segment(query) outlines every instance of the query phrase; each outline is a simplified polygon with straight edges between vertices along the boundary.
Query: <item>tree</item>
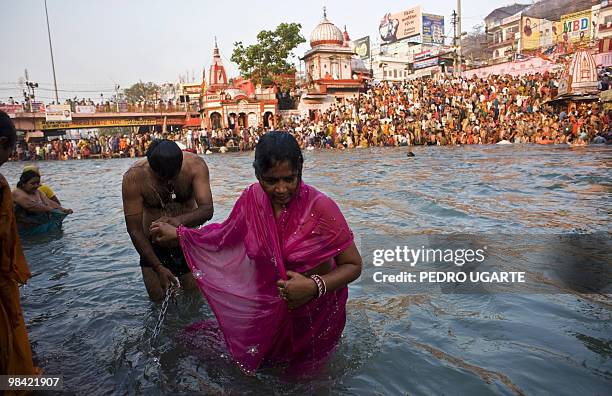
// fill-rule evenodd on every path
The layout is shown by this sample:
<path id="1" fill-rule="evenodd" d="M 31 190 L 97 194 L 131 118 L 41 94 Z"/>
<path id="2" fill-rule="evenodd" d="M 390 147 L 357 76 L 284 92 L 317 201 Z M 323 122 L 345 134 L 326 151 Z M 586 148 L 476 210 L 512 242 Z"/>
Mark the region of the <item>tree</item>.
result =
<path id="1" fill-rule="evenodd" d="M 464 38 L 461 39 L 462 49 L 462 54 L 464 58 L 473 62 L 476 61 L 483 61 L 488 59 L 489 55 L 487 51 L 487 36 L 484 30 L 484 26 L 480 24 L 473 27 L 472 31 Z"/>
<path id="2" fill-rule="evenodd" d="M 124 90 L 124 93 L 128 102 L 133 103 L 142 100 L 154 100 L 159 98 L 160 87 L 156 84 L 152 82 L 142 83 L 144 82 L 140 81 L 139 82 Z"/>
<path id="3" fill-rule="evenodd" d="M 262 85 L 270 85 L 274 83 L 281 86 L 281 89 L 287 89 L 288 80 L 281 76 L 295 72 L 295 65 L 288 59 L 293 56 L 292 51 L 300 44 L 307 40 L 300 34 L 301 24 L 297 23 L 281 23 L 274 31 L 262 30 L 257 36 L 257 43 L 246 47 L 240 42 L 234 43 L 234 49 L 230 60 L 237 64 L 242 76 Z"/>

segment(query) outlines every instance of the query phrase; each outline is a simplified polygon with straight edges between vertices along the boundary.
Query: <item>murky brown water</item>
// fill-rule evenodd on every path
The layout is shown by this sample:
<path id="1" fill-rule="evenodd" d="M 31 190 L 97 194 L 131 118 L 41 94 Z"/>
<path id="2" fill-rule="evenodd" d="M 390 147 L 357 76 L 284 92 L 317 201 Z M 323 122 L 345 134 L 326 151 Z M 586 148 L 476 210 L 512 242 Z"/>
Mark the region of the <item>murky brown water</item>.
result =
<path id="1" fill-rule="evenodd" d="M 46 373 L 63 375 L 66 390 L 80 394 L 245 393 L 402 394 L 607 394 L 612 387 L 611 298 L 603 296 L 597 301 L 570 294 L 456 295 L 409 295 L 366 292 L 360 284 L 351 285 L 347 325 L 340 347 L 325 373 L 307 382 L 291 383 L 268 371 L 248 378 L 224 358 L 201 358 L 182 346 L 178 339 L 183 328 L 212 314 L 198 293 L 180 294 L 177 305 L 171 305 L 156 348 L 151 348 L 147 342 L 156 323 L 159 307 L 147 301 L 136 254 L 124 227 L 120 193 L 121 177 L 133 159 L 39 163 L 44 181 L 54 188 L 64 203 L 76 212 L 65 221 L 63 235 L 30 238 L 23 241 L 34 278 L 22 290 L 23 304 L 35 353 Z M 337 200 L 358 239 L 374 233 L 398 237 L 420 233 L 472 232 L 521 234 L 526 233 L 609 232 L 612 201 L 612 147 L 577 148 L 525 146 L 415 148 L 416 158 L 406 158 L 404 149 L 368 149 L 343 152 L 321 151 L 306 152 L 305 180 Z M 254 181 L 251 153 L 208 156 L 217 222 L 224 220 L 244 186 Z M 0 169 L 13 186 L 23 164 L 8 163 Z M 513 246 L 504 246 L 511 255 Z"/>

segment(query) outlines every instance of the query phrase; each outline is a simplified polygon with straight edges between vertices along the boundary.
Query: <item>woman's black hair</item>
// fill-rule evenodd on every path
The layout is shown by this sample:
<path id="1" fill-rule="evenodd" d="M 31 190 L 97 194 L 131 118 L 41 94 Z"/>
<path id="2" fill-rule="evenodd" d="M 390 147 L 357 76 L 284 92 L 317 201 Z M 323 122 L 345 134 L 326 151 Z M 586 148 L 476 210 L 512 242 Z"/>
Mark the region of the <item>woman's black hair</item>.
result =
<path id="1" fill-rule="evenodd" d="M 154 172 L 163 179 L 171 179 L 178 175 L 181 169 L 183 160 L 183 154 L 180 148 L 174 141 L 165 139 L 161 140 L 154 140 L 149 146 L 146 153 L 149 165 Z"/>
<path id="2" fill-rule="evenodd" d="M 8 114 L 3 111 L 0 111 L 0 137 L 7 137 L 7 143 L 5 148 L 8 149 L 12 148 L 15 144 L 16 140 L 16 129 L 13 123 Z"/>
<path id="3" fill-rule="evenodd" d="M 301 178 L 303 163 L 303 157 L 299 146 L 294 136 L 286 132 L 280 131 L 271 131 L 260 137 L 255 149 L 255 158 L 253 165 L 257 177 L 259 178 L 273 167 L 280 162 L 287 161 L 290 163 L 292 170 L 296 170 Z"/>
<path id="4" fill-rule="evenodd" d="M 36 177 L 40 178 L 39 174 L 32 170 L 27 170 L 21 174 L 20 178 L 17 184 L 17 187 L 20 188 L 30 180 Z"/>

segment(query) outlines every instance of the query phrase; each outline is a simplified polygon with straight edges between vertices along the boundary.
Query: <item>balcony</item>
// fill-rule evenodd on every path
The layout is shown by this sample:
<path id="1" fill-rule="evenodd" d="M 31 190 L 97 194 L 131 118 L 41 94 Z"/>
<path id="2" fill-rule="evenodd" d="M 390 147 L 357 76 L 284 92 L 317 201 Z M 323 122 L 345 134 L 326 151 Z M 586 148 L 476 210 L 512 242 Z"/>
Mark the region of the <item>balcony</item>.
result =
<path id="1" fill-rule="evenodd" d="M 486 48 L 489 49 L 493 49 L 502 47 L 507 46 L 512 46 L 516 43 L 516 39 L 512 38 L 511 38 L 497 42 L 489 43 Z"/>

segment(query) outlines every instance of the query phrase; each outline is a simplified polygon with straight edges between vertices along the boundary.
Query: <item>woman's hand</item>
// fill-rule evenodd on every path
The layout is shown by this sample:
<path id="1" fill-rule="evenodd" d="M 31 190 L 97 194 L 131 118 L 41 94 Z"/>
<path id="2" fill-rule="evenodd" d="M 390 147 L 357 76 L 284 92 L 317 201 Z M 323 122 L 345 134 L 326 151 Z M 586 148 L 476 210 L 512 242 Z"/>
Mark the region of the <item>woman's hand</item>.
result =
<path id="1" fill-rule="evenodd" d="M 149 230 L 151 237 L 152 241 L 159 245 L 169 247 L 176 246 L 178 241 L 177 236 L 177 228 L 170 224 L 163 222 L 156 222 L 158 221 L 152 223 Z"/>
<path id="2" fill-rule="evenodd" d="M 299 273 L 291 271 L 287 271 L 288 280 L 279 280 L 277 283 L 280 295 L 288 304 L 289 309 L 295 309 L 305 304 L 318 294 L 318 289 L 316 283 L 311 279 Z"/>
<path id="3" fill-rule="evenodd" d="M 60 208 L 61 211 L 66 214 L 73 214 L 73 210 L 72 209 Z"/>

